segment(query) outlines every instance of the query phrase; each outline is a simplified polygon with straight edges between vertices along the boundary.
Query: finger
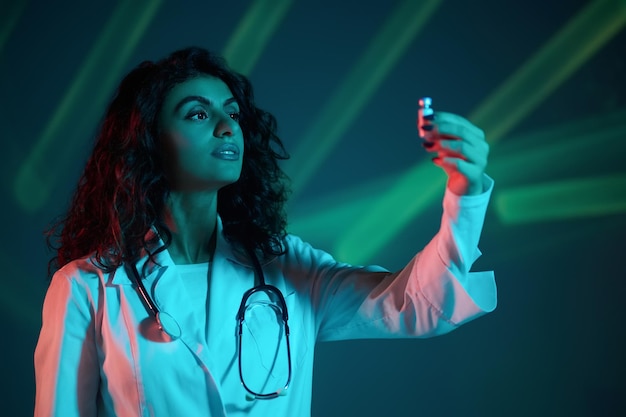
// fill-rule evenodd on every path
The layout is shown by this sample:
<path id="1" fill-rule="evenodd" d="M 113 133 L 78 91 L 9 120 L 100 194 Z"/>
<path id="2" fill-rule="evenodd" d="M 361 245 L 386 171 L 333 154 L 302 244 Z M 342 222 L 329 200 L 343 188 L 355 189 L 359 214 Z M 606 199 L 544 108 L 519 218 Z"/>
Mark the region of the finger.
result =
<path id="1" fill-rule="evenodd" d="M 439 149 L 438 156 L 443 157 L 454 157 L 462 159 L 479 166 L 486 166 L 489 152 L 489 146 L 485 141 L 475 142 L 460 140 L 442 140 L 438 142 Z"/>
<path id="2" fill-rule="evenodd" d="M 428 152 L 437 153 L 437 156 L 441 158 L 449 157 L 460 158 L 474 164 L 481 166 L 486 166 L 489 149 L 487 142 L 480 142 L 476 143 L 460 140 L 437 140 L 437 141 L 426 143 L 423 145 Z"/>
<path id="3" fill-rule="evenodd" d="M 460 139 L 475 142 L 485 141 L 485 135 L 483 130 L 479 128 L 463 117 L 452 113 L 442 112 L 435 112 L 435 120 L 424 125 L 423 128 L 429 132 L 427 139 L 432 140 L 437 138 L 452 139 Z"/>
<path id="4" fill-rule="evenodd" d="M 449 157 L 437 157 L 432 160 L 434 164 L 441 167 L 450 176 L 451 174 L 458 173 L 467 178 L 469 182 L 476 181 L 481 176 L 484 171 L 483 167 L 477 165 L 469 162 L 461 158 Z"/>

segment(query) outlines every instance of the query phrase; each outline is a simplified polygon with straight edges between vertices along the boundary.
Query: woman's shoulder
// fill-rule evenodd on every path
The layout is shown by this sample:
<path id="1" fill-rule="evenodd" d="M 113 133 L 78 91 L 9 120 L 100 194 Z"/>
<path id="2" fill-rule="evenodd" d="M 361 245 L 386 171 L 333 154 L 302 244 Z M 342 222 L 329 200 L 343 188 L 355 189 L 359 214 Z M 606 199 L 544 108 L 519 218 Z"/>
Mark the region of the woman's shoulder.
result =
<path id="1" fill-rule="evenodd" d="M 320 248 L 318 248 L 309 242 L 294 234 L 287 234 L 284 241 L 285 249 L 285 253 L 283 256 L 290 260 L 295 260 L 301 262 L 306 260 L 319 262 L 322 261 L 334 262 L 334 259 L 331 254 Z"/>
<path id="2" fill-rule="evenodd" d="M 93 256 L 86 256 L 71 261 L 64 265 L 53 274 L 52 281 L 59 280 L 63 280 L 72 281 L 76 283 L 90 286 L 95 285 L 105 279 L 108 274 L 103 267 L 97 264 Z"/>

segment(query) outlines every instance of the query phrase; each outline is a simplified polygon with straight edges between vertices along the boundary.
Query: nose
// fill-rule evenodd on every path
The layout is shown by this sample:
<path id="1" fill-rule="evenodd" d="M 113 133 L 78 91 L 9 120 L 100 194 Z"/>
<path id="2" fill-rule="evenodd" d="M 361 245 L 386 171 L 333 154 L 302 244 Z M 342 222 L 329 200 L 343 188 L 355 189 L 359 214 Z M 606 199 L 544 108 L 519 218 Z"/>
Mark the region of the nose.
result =
<path id="1" fill-rule="evenodd" d="M 235 129 L 234 124 L 237 122 L 227 115 L 223 115 L 225 116 L 221 116 L 215 127 L 214 135 L 217 137 L 229 137 L 233 136 Z"/>

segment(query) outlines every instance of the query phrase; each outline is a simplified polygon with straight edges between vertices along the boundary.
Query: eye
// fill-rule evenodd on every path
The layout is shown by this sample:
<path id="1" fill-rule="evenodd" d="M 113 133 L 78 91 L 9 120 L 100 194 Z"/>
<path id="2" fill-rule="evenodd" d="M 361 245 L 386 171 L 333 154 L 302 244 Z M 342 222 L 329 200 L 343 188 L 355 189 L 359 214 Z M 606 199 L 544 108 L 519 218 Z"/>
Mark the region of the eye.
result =
<path id="1" fill-rule="evenodd" d="M 230 112 L 229 114 L 230 118 L 237 122 L 240 121 L 240 113 L 238 112 Z"/>
<path id="2" fill-rule="evenodd" d="M 187 119 L 192 120 L 201 120 L 208 119 L 208 114 L 206 111 L 202 110 L 192 110 L 186 117 Z"/>

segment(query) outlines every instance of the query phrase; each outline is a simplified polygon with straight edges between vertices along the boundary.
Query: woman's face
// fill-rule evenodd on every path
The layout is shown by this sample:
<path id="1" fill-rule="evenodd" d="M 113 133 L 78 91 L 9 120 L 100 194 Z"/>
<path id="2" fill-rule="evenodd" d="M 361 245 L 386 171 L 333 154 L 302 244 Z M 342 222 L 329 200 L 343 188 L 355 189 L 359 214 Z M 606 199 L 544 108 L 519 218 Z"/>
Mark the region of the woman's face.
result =
<path id="1" fill-rule="evenodd" d="M 217 190 L 238 180 L 241 172 L 244 146 L 243 134 L 239 124 L 239 106 L 226 84 L 218 78 L 207 75 L 187 80 L 175 86 L 166 96 L 159 118 L 160 133 L 163 146 L 163 158 L 167 177 L 175 191 Z"/>

